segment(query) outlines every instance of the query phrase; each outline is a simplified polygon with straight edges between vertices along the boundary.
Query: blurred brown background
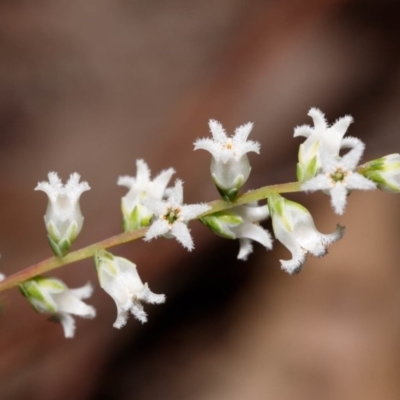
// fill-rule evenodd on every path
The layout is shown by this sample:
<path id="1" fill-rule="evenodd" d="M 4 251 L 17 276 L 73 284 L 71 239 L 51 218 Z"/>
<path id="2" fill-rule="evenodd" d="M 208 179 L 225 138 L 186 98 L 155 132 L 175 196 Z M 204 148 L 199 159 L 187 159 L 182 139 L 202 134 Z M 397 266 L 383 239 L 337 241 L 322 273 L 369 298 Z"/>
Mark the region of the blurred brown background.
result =
<path id="1" fill-rule="evenodd" d="M 337 0 L 246 0 L 162 1 L 135 0 L 1 1 L 0 5 L 0 232 L 1 271 L 7 275 L 49 256 L 43 221 L 47 198 L 32 189 L 54 169 L 64 179 L 77 170 L 93 189 L 81 197 L 86 224 L 73 248 L 78 248 L 121 231 L 120 198 L 126 191 L 115 185 L 118 175 L 135 174 L 135 159 L 145 158 L 154 174 L 172 165 L 185 182 L 186 202 L 210 201 L 218 196 L 208 175 L 209 154 L 191 151 L 194 139 L 208 135 L 208 118 L 220 120 L 230 133 L 238 124 L 255 121 L 252 139 L 262 142 L 261 156 L 250 155 L 254 173 L 245 188 L 294 180 L 299 139 L 292 139 L 294 126 L 312 122 L 306 114 L 312 105 L 321 109 L 331 123 L 348 113 L 356 119 L 348 134 L 362 138 L 368 147 L 364 160 L 400 151 L 400 45 L 399 7 L 397 1 Z M 112 299 L 99 289 L 91 259 L 55 273 L 73 287 L 91 280 L 97 288 L 91 301 L 99 313 L 94 321 L 77 320 L 76 338 L 64 340 L 61 327 L 46 321 L 47 316 L 34 313 L 16 289 L 0 295 L 4 311 L 0 321 L 0 399 L 83 400 L 90 399 L 187 400 L 400 399 L 400 338 L 399 197 L 378 192 L 352 194 L 345 215 L 340 218 L 332 214 L 328 199 L 321 194 L 290 196 L 311 209 L 318 229 L 330 233 L 338 221 L 347 227 L 345 239 L 332 246 L 325 259 L 309 259 L 301 275 L 291 277 L 279 270 L 279 259 L 289 255 L 277 241 L 271 253 L 258 246 L 246 264 L 235 260 L 239 244 L 217 238 L 199 224 L 191 224 L 197 248 L 190 255 L 174 241 L 137 242 L 114 249 L 114 253 L 132 258 L 154 292 L 167 294 L 167 303 L 158 307 L 146 306 L 151 321 L 143 326 L 132 318 L 121 331 L 111 328 L 117 312 Z"/>

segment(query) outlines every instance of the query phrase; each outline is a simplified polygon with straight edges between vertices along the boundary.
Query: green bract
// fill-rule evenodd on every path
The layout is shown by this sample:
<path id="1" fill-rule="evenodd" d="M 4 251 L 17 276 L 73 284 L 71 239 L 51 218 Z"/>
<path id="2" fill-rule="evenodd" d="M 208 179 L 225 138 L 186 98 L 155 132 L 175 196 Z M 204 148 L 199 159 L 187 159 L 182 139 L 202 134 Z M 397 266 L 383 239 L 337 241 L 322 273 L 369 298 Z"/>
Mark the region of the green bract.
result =
<path id="1" fill-rule="evenodd" d="M 238 255 L 238 259 L 246 260 L 248 256 L 253 250 L 252 241 L 256 241 L 268 249 L 272 249 L 272 239 L 268 231 L 262 228 L 259 223 L 269 217 L 268 207 L 266 205 L 260 206 L 255 202 L 235 207 L 229 210 L 217 212 L 199 219 L 218 235 L 228 239 L 239 239 L 240 247 Z"/>
<path id="2" fill-rule="evenodd" d="M 318 150 L 320 145 L 320 141 L 315 141 L 307 152 L 305 150 L 304 144 L 301 144 L 299 148 L 299 152 L 298 156 L 299 160 L 296 171 L 297 178 L 299 182 L 304 182 L 309 179 L 313 178 L 319 171 L 320 166 L 318 160 L 319 160 L 318 155 Z"/>
<path id="3" fill-rule="evenodd" d="M 226 211 L 221 211 L 204 217 L 199 219 L 216 234 L 222 237 L 229 239 L 236 239 L 236 236 L 234 232 L 232 232 L 231 228 L 236 227 L 243 223 L 243 219 L 239 216 L 234 214 L 230 210 Z"/>
<path id="4" fill-rule="evenodd" d="M 38 276 L 22 283 L 21 283 L 19 287 L 22 294 L 24 295 L 35 310 L 41 313 L 54 313 L 57 311 L 57 307 L 53 299 L 51 298 L 50 293 L 56 293 L 61 292 L 68 288 L 65 284 L 59 280 L 47 278 L 42 276 Z"/>

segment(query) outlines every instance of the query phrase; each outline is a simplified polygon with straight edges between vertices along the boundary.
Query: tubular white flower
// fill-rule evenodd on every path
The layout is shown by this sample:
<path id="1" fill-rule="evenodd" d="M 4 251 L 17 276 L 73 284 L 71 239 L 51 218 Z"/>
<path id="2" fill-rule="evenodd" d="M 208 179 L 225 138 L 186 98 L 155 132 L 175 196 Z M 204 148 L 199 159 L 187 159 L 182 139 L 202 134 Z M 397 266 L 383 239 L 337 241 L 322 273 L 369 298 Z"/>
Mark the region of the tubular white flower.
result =
<path id="1" fill-rule="evenodd" d="M 306 149 L 312 146 L 314 142 L 319 142 L 331 155 L 335 156 L 339 155 L 342 140 L 349 126 L 354 121 L 351 115 L 340 118 L 331 126 L 329 126 L 322 111 L 316 108 L 311 108 L 307 115 L 308 115 L 313 119 L 314 127 L 307 125 L 303 125 L 295 128 L 294 137 L 301 136 L 306 137 L 306 141 L 303 143 Z"/>
<path id="2" fill-rule="evenodd" d="M 322 147 L 321 154 L 322 173 L 302 184 L 302 190 L 311 191 L 321 190 L 328 191 L 331 197 L 331 204 L 336 214 L 343 214 L 346 204 L 348 191 L 355 189 L 364 190 L 371 190 L 376 188 L 376 184 L 355 171 L 364 150 L 364 145 L 359 139 L 353 138 L 347 138 L 345 142 L 346 147 L 351 147 L 350 151 L 342 157 L 334 157 Z"/>
<path id="3" fill-rule="evenodd" d="M 64 256 L 68 251 L 72 243 L 81 231 L 84 219 L 80 210 L 79 201 L 81 195 L 84 191 L 91 190 L 87 182 L 79 182 L 81 176 L 77 173 L 71 174 L 69 179 L 64 186 L 55 171 L 48 174 L 49 182 L 39 182 L 35 189 L 43 191 L 48 195 L 49 200 L 47 210 L 44 218 L 50 244 L 54 253 L 60 257 Z"/>
<path id="4" fill-rule="evenodd" d="M 90 297 L 93 291 L 91 284 L 87 284 L 82 287 L 75 289 L 69 289 L 65 283 L 58 279 L 41 276 L 37 276 L 20 284 L 19 286 L 22 293 L 27 299 L 36 311 L 42 313 L 50 313 L 53 321 L 60 322 L 63 327 L 65 338 L 73 338 L 75 331 L 75 322 L 72 315 L 76 315 L 85 318 L 95 318 L 96 312 L 92 306 L 86 304 L 81 300 Z"/>
<path id="5" fill-rule="evenodd" d="M 175 237 L 187 250 L 191 251 L 194 247 L 193 241 L 186 223 L 195 218 L 201 214 L 209 210 L 210 206 L 203 204 L 183 205 L 183 182 L 180 180 L 176 180 L 175 185 L 172 189 L 167 200 L 160 200 L 148 198 L 144 200 L 144 205 L 154 213 L 154 220 L 146 233 L 144 240 L 148 241 L 159 236 L 171 237 Z"/>
<path id="6" fill-rule="evenodd" d="M 211 229 L 216 234 L 225 238 L 232 239 L 239 239 L 240 247 L 237 259 L 246 260 L 253 249 L 251 241 L 256 241 L 262 245 L 268 250 L 272 248 L 272 238 L 268 231 L 262 228 L 258 223 L 264 220 L 269 216 L 268 206 L 258 206 L 257 203 L 252 203 L 243 205 L 225 211 L 217 212 L 202 218 L 201 221 Z"/>
<path id="7" fill-rule="evenodd" d="M 384 191 L 392 193 L 400 193 L 400 156 L 399 152 L 394 154 L 391 154 L 366 163 L 359 167 L 358 170 L 363 176 L 371 180 L 377 184 L 378 188 Z"/>
<path id="8" fill-rule="evenodd" d="M 338 156 L 343 144 L 343 138 L 349 126 L 353 121 L 352 116 L 346 116 L 339 119 L 331 126 L 329 127 L 324 115 L 318 108 L 311 108 L 308 114 L 313 120 L 315 126 L 303 125 L 295 128 L 293 137 L 302 136 L 307 138 L 300 146 L 299 151 L 299 162 L 297 165 L 297 178 L 301 183 L 315 176 L 320 171 L 321 167 L 320 151 L 323 146 L 332 156 Z"/>
<path id="9" fill-rule="evenodd" d="M 248 123 L 237 128 L 233 137 L 228 137 L 223 127 L 218 121 L 210 120 L 209 126 L 213 139 L 207 138 L 197 139 L 194 144 L 194 150 L 201 149 L 209 151 L 213 157 L 211 161 L 211 172 L 214 182 L 222 197 L 231 202 L 236 196 L 240 188 L 247 180 L 250 174 L 251 168 L 247 155 L 248 152 L 254 152 L 259 153 L 260 149 L 260 143 L 246 140 L 252 129 L 253 123 Z"/>
<path id="10" fill-rule="evenodd" d="M 315 227 L 312 216 L 306 208 L 299 204 L 288 200 L 277 194 L 268 197 L 268 204 L 272 220 L 273 229 L 275 236 L 292 254 L 292 259 L 288 260 L 280 260 L 282 269 L 291 274 L 299 272 L 304 264 L 307 254 L 310 253 L 315 256 L 320 257 L 324 256 L 327 252 L 327 246 L 343 237 L 344 228 L 338 225 L 335 231 L 331 234 L 326 235 L 319 232 Z"/>
<path id="11" fill-rule="evenodd" d="M 151 198 L 160 200 L 164 197 L 167 186 L 175 170 L 171 168 L 164 170 L 152 180 L 150 178 L 151 174 L 147 163 L 143 160 L 136 160 L 137 169 L 136 178 L 129 176 L 125 176 L 119 177 L 117 184 L 129 188 L 128 193 L 122 198 L 121 205 L 123 215 L 124 231 L 132 231 L 149 225 L 153 214 L 148 208 L 143 205 L 144 198 Z"/>
<path id="12" fill-rule="evenodd" d="M 152 293 L 146 282 L 144 285 L 140 278 L 135 264 L 124 258 L 115 256 L 105 250 L 101 250 L 95 254 L 95 260 L 100 286 L 112 297 L 116 304 L 117 308 L 117 318 L 113 325 L 116 328 L 120 328 L 125 325 L 130 311 L 136 319 L 143 323 L 147 322 L 147 315 L 144 310 L 141 302 L 143 301 L 152 304 L 159 304 L 165 302 L 165 295 Z"/>

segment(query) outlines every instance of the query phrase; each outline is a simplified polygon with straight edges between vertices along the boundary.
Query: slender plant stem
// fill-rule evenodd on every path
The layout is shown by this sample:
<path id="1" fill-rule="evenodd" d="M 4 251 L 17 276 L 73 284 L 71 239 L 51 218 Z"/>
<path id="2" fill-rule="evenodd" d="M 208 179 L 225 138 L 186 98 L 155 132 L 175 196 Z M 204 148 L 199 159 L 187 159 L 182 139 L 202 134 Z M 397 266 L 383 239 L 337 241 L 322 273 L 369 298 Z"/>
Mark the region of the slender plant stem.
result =
<path id="1" fill-rule="evenodd" d="M 11 275 L 0 282 L 0 292 L 10 289 L 31 278 L 72 263 L 94 256 L 97 250 L 109 248 L 141 238 L 144 236 L 148 228 L 143 228 L 132 232 L 127 232 L 116 235 L 94 244 L 88 246 L 70 253 L 61 258 L 55 257 L 51 257 Z M 283 184 L 264 187 L 248 192 L 237 197 L 234 202 L 227 202 L 223 200 L 218 200 L 208 203 L 212 208 L 198 217 L 200 218 L 218 211 L 222 211 L 237 206 L 265 199 L 272 194 L 297 192 L 301 191 L 301 184 L 297 182 Z"/>
<path id="2" fill-rule="evenodd" d="M 234 202 L 230 203 L 223 200 L 218 200 L 208 203 L 212 208 L 208 211 L 200 216 L 198 218 L 211 214 L 215 212 L 224 210 L 245 204 L 266 199 L 272 194 L 300 192 L 301 191 L 301 183 L 297 182 L 290 183 L 282 184 L 268 186 L 247 192 L 237 197 Z"/>

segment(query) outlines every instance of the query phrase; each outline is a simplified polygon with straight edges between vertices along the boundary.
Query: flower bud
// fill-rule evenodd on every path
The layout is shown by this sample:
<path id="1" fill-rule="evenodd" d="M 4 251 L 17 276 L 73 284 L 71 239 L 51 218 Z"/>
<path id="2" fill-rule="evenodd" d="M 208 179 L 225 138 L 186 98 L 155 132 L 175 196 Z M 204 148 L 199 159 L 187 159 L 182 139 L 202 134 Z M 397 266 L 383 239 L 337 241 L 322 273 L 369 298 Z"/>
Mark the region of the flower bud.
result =
<path id="1" fill-rule="evenodd" d="M 200 221 L 203 223 L 217 235 L 227 239 L 236 239 L 236 234 L 231 230 L 243 223 L 243 219 L 238 215 L 236 215 L 231 209 L 226 211 L 220 211 L 206 216 L 201 218 Z"/>
<path id="2" fill-rule="evenodd" d="M 319 153 L 320 141 L 315 141 L 308 148 L 303 144 L 300 145 L 298 154 L 299 162 L 297 163 L 296 174 L 297 178 L 299 182 L 304 182 L 316 176 L 320 169 L 320 165 L 318 153 Z"/>
<path id="3" fill-rule="evenodd" d="M 358 172 L 364 176 L 377 184 L 378 188 L 384 191 L 392 193 L 400 193 L 400 153 L 395 153 L 374 160 L 366 163 L 358 167 Z"/>

